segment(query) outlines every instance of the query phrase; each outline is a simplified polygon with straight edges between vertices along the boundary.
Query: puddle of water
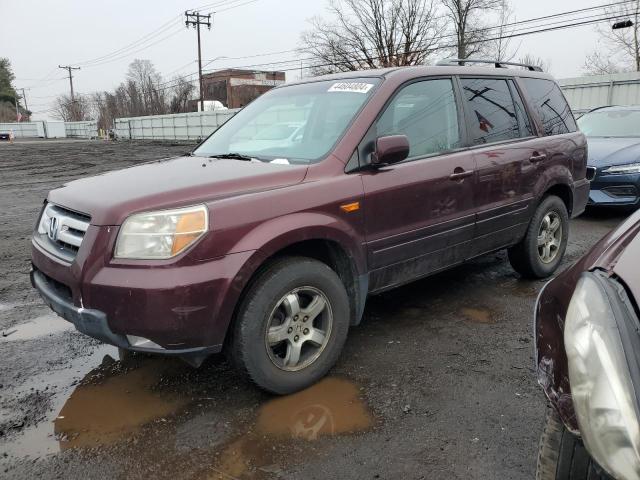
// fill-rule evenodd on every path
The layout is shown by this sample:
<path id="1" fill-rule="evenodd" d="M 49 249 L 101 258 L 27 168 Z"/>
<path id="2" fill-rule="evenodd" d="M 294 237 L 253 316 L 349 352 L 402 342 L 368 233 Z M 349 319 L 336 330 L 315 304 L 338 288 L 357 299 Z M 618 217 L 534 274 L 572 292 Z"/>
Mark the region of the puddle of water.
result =
<path id="1" fill-rule="evenodd" d="M 462 315 L 468 320 L 475 323 L 488 324 L 495 323 L 491 313 L 488 309 L 482 308 L 463 308 L 461 311 Z"/>
<path id="2" fill-rule="evenodd" d="M 28 340 L 50 335 L 54 335 L 63 332 L 73 330 L 74 325 L 55 314 L 51 313 L 50 314 L 42 315 L 22 324 L 10 328 L 6 331 L 2 332 L 2 339 L 6 341 Z"/>
<path id="3" fill-rule="evenodd" d="M 354 433 L 368 429 L 372 425 L 373 419 L 368 409 L 360 397 L 360 392 L 357 386 L 346 379 L 336 378 L 327 378 L 303 391 L 284 397 L 273 399 L 260 408 L 254 427 L 246 433 L 233 441 L 220 453 L 218 461 L 207 478 L 216 479 L 240 478 L 255 473 L 277 473 L 285 463 L 291 463 L 291 457 L 305 457 L 292 451 L 304 448 L 304 443 L 315 441 L 322 437 Z"/>
<path id="4" fill-rule="evenodd" d="M 61 450 L 78 447 L 90 447 L 110 444 L 135 431 L 141 426 L 171 414 L 186 405 L 186 399 L 171 395 L 154 393 L 151 388 L 156 385 L 165 371 L 163 359 L 146 361 L 141 367 L 123 374 L 110 377 L 95 385 L 79 385 L 65 403 L 54 422 L 54 432 L 60 443 Z"/>
<path id="5" fill-rule="evenodd" d="M 46 387 L 56 392 L 51 398 L 51 410 L 54 416 L 40 422 L 35 426 L 26 428 L 9 442 L 5 443 L 0 442 L 0 449 L 13 457 L 40 456 L 57 452 L 59 447 L 54 435 L 52 422 L 55 418 L 73 389 L 74 385 L 108 357 L 112 359 L 117 358 L 117 348 L 107 345 L 102 345 L 93 351 L 90 355 L 78 357 L 70 361 L 64 369 L 44 372 L 31 378 L 21 386 L 12 390 L 10 394 L 20 397 L 29 393 L 34 390 L 42 390 Z"/>

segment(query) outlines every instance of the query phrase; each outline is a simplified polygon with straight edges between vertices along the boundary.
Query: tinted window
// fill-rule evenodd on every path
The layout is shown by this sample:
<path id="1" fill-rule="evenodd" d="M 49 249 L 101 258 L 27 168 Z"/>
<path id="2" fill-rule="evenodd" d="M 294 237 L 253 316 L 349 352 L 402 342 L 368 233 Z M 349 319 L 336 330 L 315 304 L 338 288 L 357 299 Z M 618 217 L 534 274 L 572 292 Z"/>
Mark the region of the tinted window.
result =
<path id="1" fill-rule="evenodd" d="M 555 135 L 573 132 L 577 130 L 576 122 L 566 101 L 560 89 L 553 81 L 541 79 L 523 78 L 526 90 L 530 97 L 530 102 L 533 109 L 542 122 L 544 136 Z"/>
<path id="2" fill-rule="evenodd" d="M 512 96 L 514 100 L 517 118 L 518 122 L 520 126 L 520 130 L 521 136 L 526 137 L 535 135 L 531 124 L 530 119 L 527 113 L 520 95 L 513 81 L 508 81 L 511 89 Z"/>
<path id="3" fill-rule="evenodd" d="M 470 134 L 474 144 L 481 144 L 502 141 L 520 137 L 519 128 L 514 103 L 506 80 L 485 78 L 473 79 L 460 79 L 470 114 Z"/>
<path id="4" fill-rule="evenodd" d="M 460 146 L 457 112 L 452 82 L 450 79 L 436 79 L 413 83 L 403 88 L 393 99 L 377 123 L 377 136 L 400 134 L 405 135 L 409 138 L 410 148 L 409 158 L 413 158 L 446 151 Z"/>

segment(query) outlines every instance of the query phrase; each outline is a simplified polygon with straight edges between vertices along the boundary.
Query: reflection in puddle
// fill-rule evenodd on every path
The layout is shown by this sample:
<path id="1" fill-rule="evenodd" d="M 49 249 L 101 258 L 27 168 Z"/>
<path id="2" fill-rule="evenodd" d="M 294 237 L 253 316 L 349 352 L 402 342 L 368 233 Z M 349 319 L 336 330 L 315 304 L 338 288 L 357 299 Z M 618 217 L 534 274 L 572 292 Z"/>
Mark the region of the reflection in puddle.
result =
<path id="1" fill-rule="evenodd" d="M 162 359 L 147 362 L 144 366 L 117 376 L 110 377 L 95 385 L 91 384 L 78 386 L 64 405 L 54 423 L 54 431 L 60 442 L 61 449 L 109 444 L 134 431 L 140 426 L 173 413 L 186 404 L 185 400 L 170 395 L 153 393 L 152 387 L 157 384 L 163 373 Z"/>
<path id="2" fill-rule="evenodd" d="M 258 433 L 311 440 L 315 440 L 322 435 L 331 435 L 354 432 L 368 428 L 371 423 L 371 417 L 359 397 L 360 393 L 357 387 L 352 383 L 344 379 L 336 378 L 327 378 L 305 390 L 288 396 L 272 400 L 263 406 L 260 410 L 256 425 Z"/>
<path id="3" fill-rule="evenodd" d="M 495 323 L 495 321 L 492 317 L 491 313 L 488 309 L 470 308 L 463 308 L 461 311 L 462 315 L 468 320 L 472 322 L 477 323 L 486 324 Z"/>
<path id="4" fill-rule="evenodd" d="M 221 479 L 232 477 L 240 477 L 259 472 L 277 473 L 280 469 L 279 465 L 289 464 L 304 446 L 304 441 L 313 441 L 325 436 L 353 433 L 369 428 L 372 423 L 372 417 L 362 401 L 358 388 L 352 383 L 344 379 L 336 378 L 327 378 L 303 391 L 284 397 L 273 399 L 260 408 L 254 428 L 228 445 L 222 452 L 210 478 Z"/>
<path id="5" fill-rule="evenodd" d="M 9 341 L 22 340 L 28 340 L 72 330 L 74 329 L 73 324 L 52 313 L 41 316 L 19 325 L 10 328 L 6 331 L 2 332 L 2 338 Z"/>

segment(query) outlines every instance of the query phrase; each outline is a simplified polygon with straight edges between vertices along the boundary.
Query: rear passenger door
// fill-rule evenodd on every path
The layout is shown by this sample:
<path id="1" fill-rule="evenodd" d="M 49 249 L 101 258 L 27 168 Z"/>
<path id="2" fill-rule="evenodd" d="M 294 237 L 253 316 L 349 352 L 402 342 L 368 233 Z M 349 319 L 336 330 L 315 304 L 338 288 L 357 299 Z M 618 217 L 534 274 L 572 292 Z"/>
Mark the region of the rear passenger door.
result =
<path id="1" fill-rule="evenodd" d="M 536 157 L 545 153 L 538 150 L 539 144 L 527 112 L 521 99 L 520 93 L 512 79 L 492 77 L 460 77 L 460 85 L 463 93 L 469 138 L 478 174 L 474 197 L 477 210 L 475 233 L 471 256 L 475 256 L 513 244 L 523 235 L 528 223 L 532 192 L 523 182 L 523 176 L 535 168 Z"/>
<path id="2" fill-rule="evenodd" d="M 569 184 L 574 180 L 584 179 L 586 174 L 586 140 L 578 130 L 577 125 L 570 108 L 558 85 L 552 80 L 537 78 L 522 77 L 518 79 L 532 109 L 532 117 L 536 120 L 540 134 L 538 151 L 542 154 L 534 166 L 523 174 L 523 188 L 533 195 L 541 193 L 541 189 L 545 187 L 546 175 L 557 179 L 562 171 L 569 172 L 572 177 L 566 179 Z"/>
<path id="3" fill-rule="evenodd" d="M 370 290 L 377 291 L 409 281 L 464 260 L 470 252 L 475 216 L 473 195 L 475 182 L 475 166 L 473 155 L 464 150 L 464 119 L 454 80 L 448 77 L 423 79 L 415 81 L 400 88 L 367 134 L 359 149 L 360 158 L 365 161 L 372 152 L 375 139 L 381 136 L 401 134 L 407 136 L 410 146 L 409 156 L 405 161 L 374 170 L 366 170 L 361 173 L 365 195 L 365 219 L 368 259 L 371 270 Z"/>

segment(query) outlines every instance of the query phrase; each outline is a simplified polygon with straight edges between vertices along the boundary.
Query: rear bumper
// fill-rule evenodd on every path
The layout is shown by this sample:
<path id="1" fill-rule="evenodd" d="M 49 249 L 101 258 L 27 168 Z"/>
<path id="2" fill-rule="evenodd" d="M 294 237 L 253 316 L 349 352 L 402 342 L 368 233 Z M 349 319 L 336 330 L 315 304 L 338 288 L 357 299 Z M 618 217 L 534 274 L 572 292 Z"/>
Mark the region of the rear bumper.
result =
<path id="1" fill-rule="evenodd" d="M 640 203 L 640 174 L 622 175 L 607 175 L 598 170 L 594 179 L 591 184 L 591 188 L 589 196 L 589 205 L 594 206 L 638 206 Z"/>
<path id="2" fill-rule="evenodd" d="M 590 187 L 590 183 L 588 179 L 584 179 L 574 183 L 573 188 L 573 200 L 572 217 L 574 218 L 580 215 L 584 212 L 588 202 L 589 196 Z"/>

